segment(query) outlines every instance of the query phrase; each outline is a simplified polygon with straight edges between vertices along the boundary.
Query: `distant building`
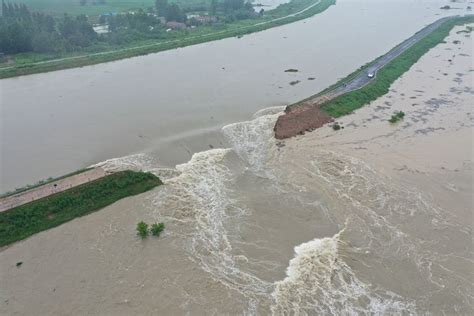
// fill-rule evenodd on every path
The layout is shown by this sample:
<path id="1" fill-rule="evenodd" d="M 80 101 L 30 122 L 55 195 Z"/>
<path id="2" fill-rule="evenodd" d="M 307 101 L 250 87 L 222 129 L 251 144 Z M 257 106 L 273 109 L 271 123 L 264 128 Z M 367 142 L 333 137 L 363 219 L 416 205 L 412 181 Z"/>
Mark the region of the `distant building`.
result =
<path id="1" fill-rule="evenodd" d="M 178 22 L 174 21 L 170 21 L 166 23 L 166 26 L 171 29 L 176 30 L 186 29 L 186 27 L 187 27 L 185 23 Z"/>
<path id="2" fill-rule="evenodd" d="M 197 21 L 203 24 L 208 24 L 217 22 L 217 18 L 214 16 L 196 16 L 198 17 L 194 17 Z"/>
<path id="3" fill-rule="evenodd" d="M 100 13 L 100 17 L 105 17 L 105 18 L 109 17 L 114 16 L 117 14 L 114 12 L 105 12 L 101 14 Z"/>
<path id="4" fill-rule="evenodd" d="M 110 33 L 108 24 L 96 24 L 98 25 L 93 25 L 93 29 L 97 34 L 101 34 Z"/>
<path id="5" fill-rule="evenodd" d="M 190 14 L 186 16 L 190 20 L 194 19 L 197 23 L 202 24 L 211 24 L 217 22 L 217 17 L 213 16 L 203 15 Z"/>

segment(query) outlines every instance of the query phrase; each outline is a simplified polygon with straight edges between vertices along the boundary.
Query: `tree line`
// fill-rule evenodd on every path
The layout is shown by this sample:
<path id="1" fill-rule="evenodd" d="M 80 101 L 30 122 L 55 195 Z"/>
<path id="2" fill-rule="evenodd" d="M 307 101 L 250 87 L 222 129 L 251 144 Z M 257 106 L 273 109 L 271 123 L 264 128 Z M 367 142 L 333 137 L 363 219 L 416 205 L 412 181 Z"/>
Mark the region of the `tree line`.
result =
<path id="1" fill-rule="evenodd" d="M 65 14 L 60 19 L 55 19 L 49 15 L 37 12 L 31 13 L 25 4 L 14 4 L 2 2 L 2 15 L 0 19 L 0 52 L 11 54 L 26 52 L 49 52 L 72 51 L 88 46 L 97 40 L 97 35 L 85 16 L 79 16 L 75 17 Z"/>
<path id="2" fill-rule="evenodd" d="M 2 0 L 2 15 L 0 19 L 0 53 L 13 54 L 30 52 L 45 53 L 56 53 L 77 51 L 96 44 L 106 44 L 121 45 L 144 39 L 158 39 L 166 37 L 166 27 L 161 24 L 159 17 L 165 17 L 166 21 L 187 22 L 186 11 L 176 4 L 170 3 L 166 0 L 156 0 L 155 7 L 146 12 L 141 9 L 133 13 L 101 16 L 100 22 L 109 24 L 109 33 L 98 35 L 85 15 L 73 16 L 66 14 L 55 18 L 48 14 L 37 12 L 31 12 L 25 4 L 8 3 Z M 210 5 L 206 10 L 211 16 L 218 16 L 222 24 L 231 21 L 252 18 L 256 16 L 251 4 L 242 0 L 211 0 Z M 187 24 L 195 25 L 191 19 Z"/>

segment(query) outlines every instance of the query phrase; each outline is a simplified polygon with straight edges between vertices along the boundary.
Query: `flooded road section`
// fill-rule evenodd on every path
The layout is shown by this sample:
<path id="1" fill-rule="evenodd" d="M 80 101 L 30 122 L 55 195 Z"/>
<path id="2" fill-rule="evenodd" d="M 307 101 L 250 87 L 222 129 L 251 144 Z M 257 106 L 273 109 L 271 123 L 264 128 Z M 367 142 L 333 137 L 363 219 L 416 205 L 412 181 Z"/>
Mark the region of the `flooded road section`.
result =
<path id="1" fill-rule="evenodd" d="M 1 188 L 2 192 L 52 176 L 58 176 L 106 159 L 137 153 L 154 153 L 161 165 L 169 166 L 188 161 L 193 153 L 213 147 L 225 147 L 225 141 L 218 130 L 226 124 L 247 119 L 258 109 L 291 103 L 309 96 L 333 83 L 372 59 L 384 53 L 426 25 L 442 16 L 465 12 L 465 10 L 439 10 L 447 1 L 415 0 L 388 1 L 370 0 L 340 0 L 337 4 L 321 14 L 309 19 L 240 38 L 232 38 L 185 48 L 103 64 L 74 69 L 1 80 L 0 160 Z M 283 72 L 290 68 L 299 69 L 297 73 Z M 457 3 L 456 6 L 465 7 L 467 3 Z"/>

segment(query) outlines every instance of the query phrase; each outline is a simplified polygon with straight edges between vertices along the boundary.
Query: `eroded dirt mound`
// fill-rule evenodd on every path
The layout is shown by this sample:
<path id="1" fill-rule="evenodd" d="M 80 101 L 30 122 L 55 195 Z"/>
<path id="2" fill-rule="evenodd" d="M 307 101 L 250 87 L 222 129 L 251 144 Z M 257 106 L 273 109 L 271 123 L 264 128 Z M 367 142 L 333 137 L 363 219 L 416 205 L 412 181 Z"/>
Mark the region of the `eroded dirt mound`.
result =
<path id="1" fill-rule="evenodd" d="M 318 105 L 311 105 L 307 104 L 288 109 L 284 112 L 287 112 L 278 118 L 274 128 L 275 138 L 280 139 L 289 138 L 320 127 L 327 123 L 332 122 L 333 118 L 321 111 Z"/>

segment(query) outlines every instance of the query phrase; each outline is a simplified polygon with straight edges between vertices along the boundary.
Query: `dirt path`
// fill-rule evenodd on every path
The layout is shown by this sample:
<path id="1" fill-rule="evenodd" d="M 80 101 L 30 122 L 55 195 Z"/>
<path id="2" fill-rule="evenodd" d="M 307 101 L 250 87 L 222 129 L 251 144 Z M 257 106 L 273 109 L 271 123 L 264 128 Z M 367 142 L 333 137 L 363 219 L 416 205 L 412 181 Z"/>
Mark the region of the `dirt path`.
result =
<path id="1" fill-rule="evenodd" d="M 29 190 L 5 197 L 5 198 L 0 199 L 0 212 L 2 212 L 21 205 L 43 198 L 56 193 L 64 191 L 73 187 L 99 179 L 107 175 L 107 172 L 101 168 L 94 168 L 75 175 L 47 183 L 38 187 L 33 188 Z"/>

